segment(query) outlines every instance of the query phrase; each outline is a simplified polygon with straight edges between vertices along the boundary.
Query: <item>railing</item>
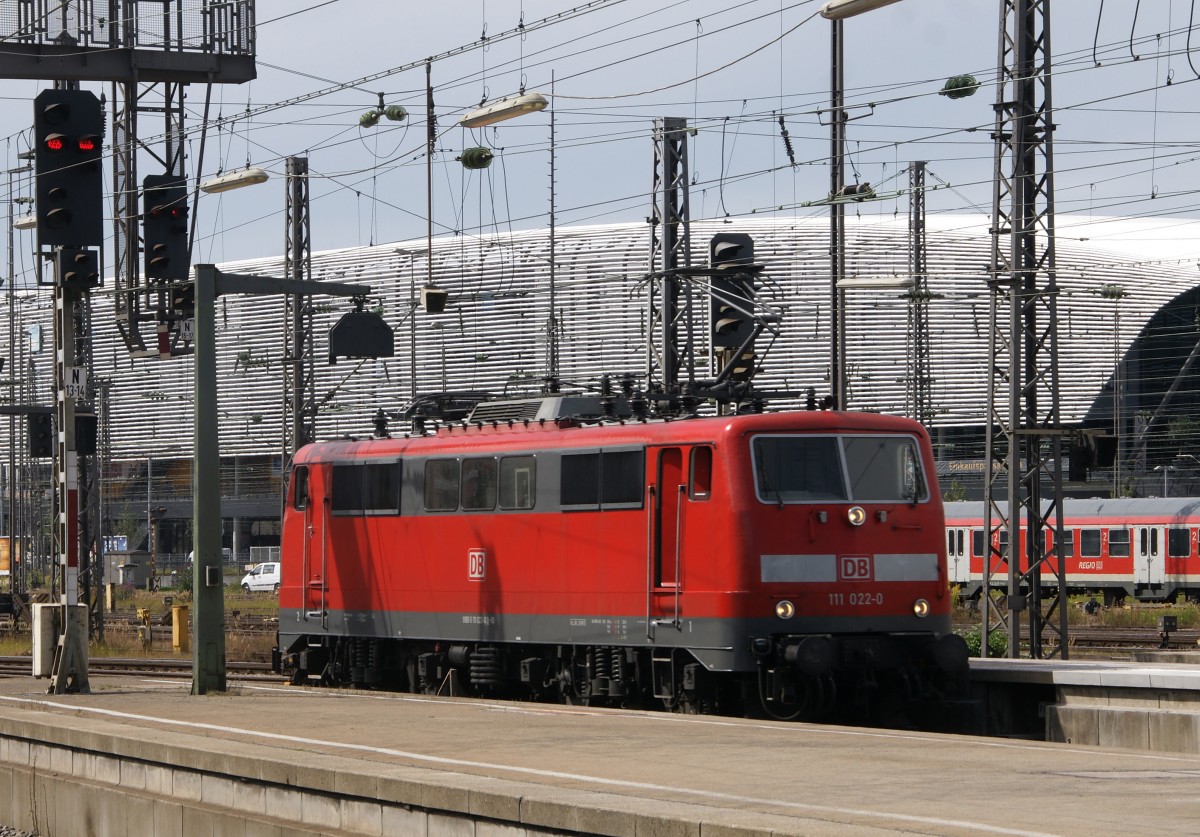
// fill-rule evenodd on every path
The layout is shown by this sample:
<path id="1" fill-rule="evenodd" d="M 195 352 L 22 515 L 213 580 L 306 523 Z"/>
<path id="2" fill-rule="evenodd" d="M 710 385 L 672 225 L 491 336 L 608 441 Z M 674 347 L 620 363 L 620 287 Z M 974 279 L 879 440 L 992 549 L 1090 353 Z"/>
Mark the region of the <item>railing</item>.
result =
<path id="1" fill-rule="evenodd" d="M 255 49 L 254 0 L 116 0 L 17 0 L 0 4 L 0 37 L 9 44 L 76 46 L 109 49 L 155 49 L 237 55 L 253 55 Z"/>

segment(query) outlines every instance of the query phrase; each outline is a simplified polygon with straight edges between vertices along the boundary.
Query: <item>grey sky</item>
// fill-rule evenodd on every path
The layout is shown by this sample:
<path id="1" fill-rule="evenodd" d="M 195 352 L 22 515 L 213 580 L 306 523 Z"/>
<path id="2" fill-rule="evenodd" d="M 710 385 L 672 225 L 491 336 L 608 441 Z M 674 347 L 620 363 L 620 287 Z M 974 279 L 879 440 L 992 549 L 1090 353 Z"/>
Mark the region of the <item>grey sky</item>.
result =
<path id="1" fill-rule="evenodd" d="M 213 116 L 231 116 L 477 42 L 486 30 L 490 46 L 434 62 L 432 78 L 440 133 L 433 169 L 435 234 L 498 233 L 548 224 L 551 120 L 548 111 L 473 132 L 455 127 L 457 116 L 483 99 L 513 94 L 521 85 L 549 96 L 554 74 L 558 225 L 644 220 L 652 174 L 650 129 L 654 116 L 685 116 L 698 130 L 691 147 L 692 217 L 741 217 L 752 214 L 824 215 L 825 208 L 797 206 L 827 194 L 828 151 L 829 22 L 814 16 L 821 3 L 786 0 L 617 0 L 538 29 L 532 24 L 581 4 L 507 0 L 415 4 L 354 0 L 258 0 L 258 81 L 214 90 Z M 1200 68 L 1200 32 L 1188 39 L 1192 0 L 1059 0 L 1052 25 L 1058 211 L 1064 225 L 1108 215 L 1151 215 L 1174 253 L 1200 253 L 1190 219 L 1200 214 L 1195 65 Z M 309 156 L 314 250 L 423 237 L 426 229 L 425 70 L 421 66 L 352 89 L 235 121 L 210 134 L 202 174 L 256 164 L 273 173 L 266 185 L 199 199 L 197 262 L 278 255 L 284 247 L 283 157 Z M 928 160 L 931 183 L 951 184 L 928 195 L 928 212 L 966 214 L 982 221 L 990 211 L 999 3 L 994 0 L 908 0 L 845 22 L 847 103 L 852 105 L 847 178 L 869 181 L 883 191 L 903 188 L 908 161 Z M 45 83 L 3 82 L 10 168 L 15 165 L 16 133 L 32 119 L 32 97 Z M 361 130 L 357 117 L 377 103 L 377 93 L 409 110 L 409 120 Z M 189 87 L 189 176 L 196 172 L 203 87 Z M 973 97 L 955 100 L 936 94 L 949 76 L 971 72 L 985 86 Z M 494 146 L 498 158 L 485 172 L 467 172 L 454 160 L 465 147 Z M 855 207 L 864 216 L 904 215 L 908 199 L 902 196 Z M 1093 224 L 1078 235 L 1117 244 L 1115 230 Z M 797 162 L 790 166 L 778 126 L 783 113 Z M 523 20 L 528 30 L 523 38 L 498 38 Z"/>

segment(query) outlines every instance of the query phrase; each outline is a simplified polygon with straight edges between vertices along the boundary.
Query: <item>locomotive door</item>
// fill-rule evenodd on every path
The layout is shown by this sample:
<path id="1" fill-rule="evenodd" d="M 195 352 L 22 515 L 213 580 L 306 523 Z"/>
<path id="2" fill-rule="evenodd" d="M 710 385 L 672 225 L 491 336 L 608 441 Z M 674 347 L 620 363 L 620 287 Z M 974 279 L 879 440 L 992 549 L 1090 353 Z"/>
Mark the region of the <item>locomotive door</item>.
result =
<path id="1" fill-rule="evenodd" d="M 667 625 L 678 628 L 681 624 L 685 583 L 685 557 L 688 546 L 685 535 L 694 502 L 708 499 L 712 452 L 708 446 L 686 447 L 670 446 L 648 449 L 648 498 L 649 518 L 647 622 L 649 637 L 653 638 L 653 625 Z"/>
<path id="2" fill-rule="evenodd" d="M 331 482 L 331 470 L 328 466 L 312 468 L 309 478 L 310 496 L 305 509 L 305 528 L 303 541 L 302 577 L 304 604 L 304 619 L 309 620 L 320 620 L 321 627 L 326 627 L 327 614 L 325 573 L 327 561 L 327 545 Z"/>
<path id="3" fill-rule="evenodd" d="M 1165 581 L 1165 553 L 1162 533 L 1159 527 L 1137 526 L 1134 530 L 1133 558 L 1134 566 L 1134 581 L 1136 585 L 1162 585 Z M 1110 550 L 1113 537 L 1110 530 Z"/>

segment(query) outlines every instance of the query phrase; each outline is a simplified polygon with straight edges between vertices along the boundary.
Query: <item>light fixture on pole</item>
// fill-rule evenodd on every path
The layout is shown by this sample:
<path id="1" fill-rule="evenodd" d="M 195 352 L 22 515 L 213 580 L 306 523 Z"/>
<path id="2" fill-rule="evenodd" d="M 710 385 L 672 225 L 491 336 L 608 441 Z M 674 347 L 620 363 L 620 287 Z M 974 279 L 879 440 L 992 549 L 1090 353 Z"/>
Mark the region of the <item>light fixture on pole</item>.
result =
<path id="1" fill-rule="evenodd" d="M 248 167 L 243 169 L 218 175 L 201 183 L 199 189 L 207 194 L 219 193 L 266 182 L 269 178 L 268 172 L 258 167 Z"/>
<path id="2" fill-rule="evenodd" d="M 23 230 L 34 229 L 37 225 L 37 220 L 35 212 L 15 217 L 12 224 L 14 229 Z"/>
<path id="3" fill-rule="evenodd" d="M 821 7 L 820 14 L 831 21 L 831 96 L 830 205 L 831 209 L 830 256 L 831 285 L 830 290 L 831 333 L 830 352 L 830 379 L 834 408 L 841 411 L 847 408 L 844 293 L 841 281 L 845 274 L 845 202 L 859 199 L 847 193 L 844 178 L 846 112 L 844 108 L 844 53 L 842 20 L 900 1 L 896 0 L 829 0 Z"/>
<path id="4" fill-rule="evenodd" d="M 547 107 L 548 103 L 547 99 L 539 93 L 531 92 L 498 100 L 484 105 L 467 113 L 459 122 L 460 126 L 467 128 L 481 127 L 493 124 L 531 112 L 541 111 Z"/>
<path id="5" fill-rule="evenodd" d="M 898 0 L 829 0 L 820 10 L 821 17 L 831 20 L 841 20 L 880 8 L 900 1 Z"/>
<path id="6" fill-rule="evenodd" d="M 900 276 L 853 276 L 838 278 L 837 287 L 843 289 L 908 289 L 914 287 L 914 280 L 912 276 Z"/>

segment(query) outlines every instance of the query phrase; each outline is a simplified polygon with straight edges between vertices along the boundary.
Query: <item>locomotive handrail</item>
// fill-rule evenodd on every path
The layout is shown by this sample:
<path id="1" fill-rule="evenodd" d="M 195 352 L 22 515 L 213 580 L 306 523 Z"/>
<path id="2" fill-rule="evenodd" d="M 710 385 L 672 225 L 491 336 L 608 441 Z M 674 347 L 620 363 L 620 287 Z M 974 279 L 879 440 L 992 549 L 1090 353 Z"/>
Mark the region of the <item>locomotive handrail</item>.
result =
<path id="1" fill-rule="evenodd" d="M 647 486 L 649 501 L 646 505 L 647 509 L 647 545 L 646 606 L 646 636 L 649 641 L 654 642 L 654 623 L 652 617 L 653 568 L 654 554 L 654 532 L 655 510 L 657 492 L 655 485 L 651 484 Z"/>
<path id="2" fill-rule="evenodd" d="M 679 484 L 677 494 L 676 526 L 675 539 L 674 610 L 674 618 L 671 624 L 677 629 L 681 629 L 681 589 L 682 585 L 681 570 L 681 552 L 683 504 L 686 488 L 685 484 Z"/>

